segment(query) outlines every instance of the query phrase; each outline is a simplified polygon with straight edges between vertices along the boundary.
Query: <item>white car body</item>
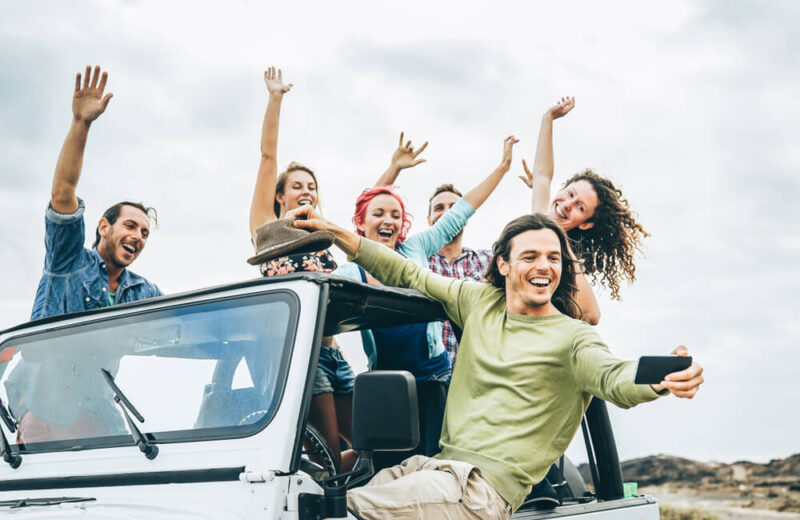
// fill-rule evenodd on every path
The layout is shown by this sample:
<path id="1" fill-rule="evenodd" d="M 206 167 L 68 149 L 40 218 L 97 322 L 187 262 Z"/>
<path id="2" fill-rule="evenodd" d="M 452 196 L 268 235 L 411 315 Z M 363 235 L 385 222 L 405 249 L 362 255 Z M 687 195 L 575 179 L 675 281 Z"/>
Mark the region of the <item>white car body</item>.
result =
<path id="1" fill-rule="evenodd" d="M 21 444 L 11 449 L 23 459 L 16 469 L 0 460 L 0 514 L 13 518 L 194 519 L 293 519 L 320 518 L 319 512 L 301 511 L 300 494 L 323 495 L 323 487 L 308 474 L 299 469 L 301 436 L 305 423 L 325 316 L 340 312 L 338 331 L 354 329 L 348 324 L 347 305 L 361 297 L 355 283 L 324 275 L 297 275 L 250 282 L 39 321 L 0 333 L 0 355 L 6 347 L 13 356 L 0 373 L 0 397 L 7 405 L 11 399 L 3 386 L 21 361 L 16 342 L 22 342 L 22 352 L 40 352 L 25 344 L 26 338 L 51 337 L 57 342 L 60 331 L 95 331 L 134 319 L 128 330 L 144 330 L 148 328 L 147 316 L 164 316 L 165 330 L 167 347 L 147 338 L 132 340 L 138 355 L 148 356 L 148 349 L 179 349 L 192 340 L 193 309 L 211 302 L 236 302 L 255 295 L 284 294 L 296 301 L 294 330 L 284 372 L 271 370 L 285 379 L 276 384 L 276 403 L 258 431 L 247 430 L 247 435 L 234 434 L 247 418 L 225 427 L 232 435 L 214 433 L 214 439 L 156 441 L 158 455 L 151 461 L 128 439 L 109 446 L 73 445 L 37 450 Z M 657 519 L 659 513 L 654 499 L 641 497 L 560 506 L 550 511 L 520 510 L 514 518 L 556 518 L 577 516 L 582 519 Z M 124 383 L 122 370 L 116 380 L 123 391 L 141 385 L 136 396 L 128 395 L 146 418 L 160 405 L 196 417 L 195 428 L 203 415 L 189 408 L 199 400 L 181 390 L 165 395 L 147 395 L 148 385 L 174 385 L 169 371 L 153 375 L 150 382 L 144 373 Z M 168 367 L 190 362 L 165 356 L 147 358 Z M 346 301 L 328 309 L 329 290 L 338 291 Z M 17 443 L 16 433 L 2 424 L 3 433 L 13 447 Z M 172 322 L 172 308 L 188 314 L 185 322 Z M 362 289 L 381 296 L 391 289 Z M 151 433 L 147 421 L 138 425 L 145 434 Z M 193 373 L 187 369 L 174 375 L 176 379 Z M 51 504 L 36 504 L 36 499 L 53 499 Z M 402 300 L 394 291 L 386 301 Z M 416 321 L 431 317 L 429 308 Z M 160 418 L 165 425 L 170 421 L 169 413 Z"/>

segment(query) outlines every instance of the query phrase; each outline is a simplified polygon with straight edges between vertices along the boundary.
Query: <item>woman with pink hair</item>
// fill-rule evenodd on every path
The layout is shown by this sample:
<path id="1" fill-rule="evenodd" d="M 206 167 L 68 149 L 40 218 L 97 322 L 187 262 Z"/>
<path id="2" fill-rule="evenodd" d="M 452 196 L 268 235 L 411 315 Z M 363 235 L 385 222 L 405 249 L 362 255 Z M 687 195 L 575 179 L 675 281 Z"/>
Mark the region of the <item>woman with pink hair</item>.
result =
<path id="1" fill-rule="evenodd" d="M 513 145 L 518 142 L 512 135 L 504 140 L 503 156 L 499 166 L 477 186 L 470 191 L 432 226 L 421 232 L 410 236 L 411 216 L 406 209 L 404 202 L 394 186 L 379 186 L 364 191 L 357 199 L 353 219 L 358 234 L 392 249 L 404 256 L 427 268 L 429 256 L 438 251 L 459 233 L 468 220 L 490 195 L 510 168 Z M 419 381 L 437 380 L 449 383 L 451 372 L 451 364 L 442 340 L 442 321 L 428 323 L 404 325 L 361 331 L 362 341 L 370 369 L 393 370 L 408 370 Z M 346 263 L 333 273 L 370 284 L 380 284 L 372 276 L 354 263 Z M 419 450 L 429 456 L 438 452 L 438 433 L 431 427 L 429 435 L 423 434 Z M 436 424 L 437 418 L 433 417 L 430 424 Z M 441 416 L 437 427 L 441 429 Z"/>

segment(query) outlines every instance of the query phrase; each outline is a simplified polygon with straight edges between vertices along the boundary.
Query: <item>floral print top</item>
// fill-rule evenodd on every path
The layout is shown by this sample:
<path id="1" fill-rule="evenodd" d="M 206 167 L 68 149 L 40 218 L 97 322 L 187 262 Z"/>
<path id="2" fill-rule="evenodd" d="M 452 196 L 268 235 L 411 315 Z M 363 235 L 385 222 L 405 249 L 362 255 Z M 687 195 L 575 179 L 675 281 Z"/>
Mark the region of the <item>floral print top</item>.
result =
<path id="1" fill-rule="evenodd" d="M 260 269 L 263 276 L 273 276 L 298 272 L 320 272 L 329 273 L 336 269 L 337 265 L 334 259 L 327 249 L 323 251 L 295 254 L 270 260 L 260 265 Z"/>

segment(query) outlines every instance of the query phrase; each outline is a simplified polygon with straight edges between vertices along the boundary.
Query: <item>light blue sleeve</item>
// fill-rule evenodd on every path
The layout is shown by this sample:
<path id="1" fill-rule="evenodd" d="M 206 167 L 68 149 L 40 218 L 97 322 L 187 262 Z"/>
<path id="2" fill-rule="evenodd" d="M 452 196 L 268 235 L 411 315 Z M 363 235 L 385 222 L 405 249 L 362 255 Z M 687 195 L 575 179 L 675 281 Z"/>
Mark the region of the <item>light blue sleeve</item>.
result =
<path id="1" fill-rule="evenodd" d="M 475 210 L 463 197 L 432 226 L 421 232 L 415 234 L 410 237 L 397 249 L 406 258 L 423 258 L 425 266 L 429 256 L 437 252 L 454 238 L 463 228 L 471 216 L 475 213 Z"/>
<path id="2" fill-rule="evenodd" d="M 330 274 L 341 276 L 353 280 L 361 282 L 361 277 L 357 263 L 348 262 L 340 265 Z"/>

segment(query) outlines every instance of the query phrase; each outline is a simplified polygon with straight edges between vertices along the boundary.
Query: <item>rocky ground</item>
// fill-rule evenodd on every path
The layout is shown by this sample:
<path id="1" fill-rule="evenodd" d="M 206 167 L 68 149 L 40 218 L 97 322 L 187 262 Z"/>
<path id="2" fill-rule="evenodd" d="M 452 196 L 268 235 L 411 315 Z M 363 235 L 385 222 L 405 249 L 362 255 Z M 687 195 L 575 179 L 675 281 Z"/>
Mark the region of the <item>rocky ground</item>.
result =
<path id="1" fill-rule="evenodd" d="M 730 464 L 698 462 L 677 457 L 661 455 L 626 461 L 621 464 L 624 480 L 638 483 L 640 492 L 656 496 L 661 502 L 677 507 L 688 507 L 704 509 L 713 512 L 722 519 L 755 518 L 800 518 L 800 453 L 784 459 L 778 459 L 762 464 L 743 461 Z M 582 465 L 579 469 L 590 482 L 588 466 Z"/>

